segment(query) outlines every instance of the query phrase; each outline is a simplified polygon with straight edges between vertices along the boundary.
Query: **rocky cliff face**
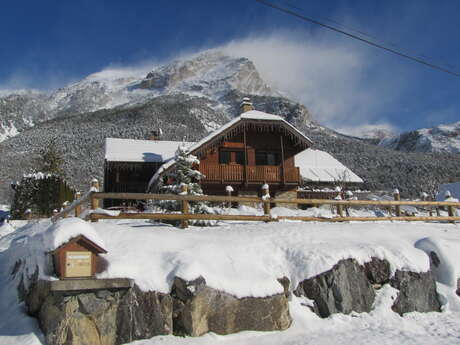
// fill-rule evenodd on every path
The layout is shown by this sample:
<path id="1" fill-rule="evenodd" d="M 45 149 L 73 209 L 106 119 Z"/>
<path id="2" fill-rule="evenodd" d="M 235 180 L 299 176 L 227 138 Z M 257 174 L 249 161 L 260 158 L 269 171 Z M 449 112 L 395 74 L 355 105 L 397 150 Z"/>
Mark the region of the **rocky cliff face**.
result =
<path id="1" fill-rule="evenodd" d="M 23 91 L 5 95 L 0 95 L 0 142 L 17 134 L 28 127 L 54 118 L 67 117 L 103 109 L 112 109 L 119 106 L 128 106 L 139 105 L 161 96 L 183 94 L 190 96 L 207 98 L 210 105 L 219 111 L 224 111 L 229 108 L 233 108 L 241 102 L 241 98 L 236 99 L 227 96 L 235 92 L 239 95 L 257 95 L 278 98 L 282 98 L 280 94 L 268 86 L 262 79 L 253 63 L 245 58 L 230 57 L 218 51 L 207 51 L 199 55 L 174 61 L 148 71 L 144 69 L 108 69 L 91 75 L 81 81 L 69 85 L 54 91 L 48 94 L 39 92 Z M 284 102 L 295 103 L 283 98 Z"/>

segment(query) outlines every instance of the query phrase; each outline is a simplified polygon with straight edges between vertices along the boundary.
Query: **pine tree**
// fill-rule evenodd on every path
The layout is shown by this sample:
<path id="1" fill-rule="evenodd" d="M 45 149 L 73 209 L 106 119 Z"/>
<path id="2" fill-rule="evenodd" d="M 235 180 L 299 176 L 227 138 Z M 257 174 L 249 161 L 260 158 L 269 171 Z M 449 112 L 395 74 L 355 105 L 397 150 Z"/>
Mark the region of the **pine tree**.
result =
<path id="1" fill-rule="evenodd" d="M 163 179 L 159 179 L 155 189 L 162 193 L 168 194 L 191 195 L 203 195 L 203 191 L 199 183 L 203 175 L 197 168 L 200 162 L 196 156 L 189 154 L 184 144 L 180 144 L 175 154 L 175 164 L 173 168 Z M 210 213 L 210 208 L 203 202 L 190 202 L 190 212 L 197 214 Z M 181 203 L 177 201 L 161 201 L 156 205 L 167 211 L 179 211 L 181 208 Z M 192 221 L 191 223 L 198 225 L 209 225 L 213 222 L 207 221 Z"/>
<path id="2" fill-rule="evenodd" d="M 64 179 L 64 172 L 62 168 L 63 159 L 57 145 L 55 137 L 49 140 L 38 152 L 38 157 L 34 159 L 35 167 L 31 173 L 23 175 L 23 178 L 12 186 L 15 192 L 12 207 L 12 215 L 14 219 L 23 218 L 25 210 L 30 209 L 34 216 L 45 217 L 51 216 L 53 209 L 59 209 L 64 201 L 72 201 L 75 191 L 67 185 Z"/>
<path id="3" fill-rule="evenodd" d="M 38 156 L 35 160 L 36 170 L 40 172 L 58 176 L 64 177 L 64 171 L 62 167 L 64 162 L 61 151 L 58 148 L 57 141 L 57 137 L 52 137 L 43 147 L 38 150 Z"/>

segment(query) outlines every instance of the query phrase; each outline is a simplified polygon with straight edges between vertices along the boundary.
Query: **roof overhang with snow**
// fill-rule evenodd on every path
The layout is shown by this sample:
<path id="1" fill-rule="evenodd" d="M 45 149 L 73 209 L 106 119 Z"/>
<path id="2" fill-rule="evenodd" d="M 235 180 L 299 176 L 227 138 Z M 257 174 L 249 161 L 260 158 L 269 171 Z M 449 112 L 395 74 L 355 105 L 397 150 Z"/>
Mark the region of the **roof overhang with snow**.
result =
<path id="1" fill-rule="evenodd" d="M 193 145 L 189 149 L 190 153 L 198 156 L 208 148 L 216 145 L 230 137 L 242 132 L 245 128 L 249 128 L 253 127 L 258 128 L 264 127 L 273 129 L 277 128 L 283 133 L 291 138 L 300 151 L 312 146 L 312 142 L 309 138 L 280 116 L 266 113 L 259 111 L 253 110 L 244 113 L 232 120 Z"/>
<path id="2" fill-rule="evenodd" d="M 105 159 L 109 162 L 152 162 L 163 163 L 172 159 L 175 155 L 177 149 L 180 144 L 183 144 L 188 147 L 194 144 L 189 142 L 169 141 L 141 140 L 128 139 L 110 138 L 106 138 L 105 147 Z"/>
<path id="3" fill-rule="evenodd" d="M 299 167 L 300 171 L 300 174 L 304 180 L 319 183 L 335 183 L 339 182 L 358 183 L 363 183 L 364 181 L 357 175 L 327 152 L 322 151 L 309 148 L 295 155 L 295 165 Z"/>

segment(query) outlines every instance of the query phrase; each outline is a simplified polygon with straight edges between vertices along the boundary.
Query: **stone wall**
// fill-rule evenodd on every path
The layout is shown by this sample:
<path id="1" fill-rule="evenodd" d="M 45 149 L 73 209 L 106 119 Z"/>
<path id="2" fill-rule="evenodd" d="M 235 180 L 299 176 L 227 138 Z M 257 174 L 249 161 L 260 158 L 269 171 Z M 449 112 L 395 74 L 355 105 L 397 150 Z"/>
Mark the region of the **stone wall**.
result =
<path id="1" fill-rule="evenodd" d="M 18 294 L 25 300 L 29 314 L 38 318 L 40 326 L 45 336 L 47 345 L 118 345 L 159 335 L 172 334 L 186 336 L 198 336 L 210 332 L 224 335 L 246 330 L 265 331 L 277 331 L 287 329 L 292 321 L 289 311 L 290 283 L 285 277 L 278 280 L 285 292 L 261 298 L 251 297 L 238 298 L 227 293 L 208 287 L 203 276 L 190 282 L 175 276 L 170 293 L 143 292 L 128 279 L 42 281 L 35 278 L 39 275 L 34 274 L 31 284 L 27 290 L 19 278 Z M 313 301 L 312 310 L 321 317 L 327 317 L 333 313 L 370 312 L 378 290 L 386 283 L 400 291 L 391 309 L 400 314 L 413 311 L 426 312 L 440 310 L 440 303 L 437 296 L 435 283 L 431 271 L 420 273 L 397 270 L 392 277 L 388 261 L 374 258 L 363 266 L 353 259 L 341 260 L 328 271 L 302 281 L 293 290 L 295 295 L 307 297 Z"/>
<path id="2" fill-rule="evenodd" d="M 47 345 L 118 345 L 141 339 L 147 339 L 157 335 L 173 334 L 178 335 L 198 336 L 208 332 L 214 332 L 220 334 L 229 334 L 245 330 L 268 331 L 287 329 L 291 323 L 288 305 L 288 293 L 283 293 L 261 298 L 248 297 L 240 298 L 208 287 L 203 277 L 190 282 L 175 277 L 171 293 L 167 294 L 152 291 L 143 293 L 130 279 L 75 280 L 53 281 L 34 280 L 26 292 L 21 282 L 18 287 L 18 291 L 25 300 L 29 314 L 38 318 L 40 326 L 45 336 Z"/>

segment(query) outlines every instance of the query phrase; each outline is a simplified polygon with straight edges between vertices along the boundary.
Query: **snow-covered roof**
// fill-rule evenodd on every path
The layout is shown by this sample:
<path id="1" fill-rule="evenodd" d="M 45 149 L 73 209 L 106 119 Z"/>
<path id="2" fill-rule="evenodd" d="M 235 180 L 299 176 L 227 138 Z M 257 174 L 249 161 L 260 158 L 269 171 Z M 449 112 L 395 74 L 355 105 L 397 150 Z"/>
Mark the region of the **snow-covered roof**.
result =
<path id="1" fill-rule="evenodd" d="M 305 179 L 315 182 L 334 182 L 346 180 L 346 182 L 352 182 L 361 183 L 364 181 L 352 171 L 341 163 L 331 155 L 326 152 L 309 148 L 295 155 L 295 165 L 299 167 L 301 176 Z"/>
<path id="2" fill-rule="evenodd" d="M 251 110 L 242 114 L 211 133 L 207 136 L 196 143 L 189 148 L 189 152 L 194 153 L 195 149 L 196 150 L 214 138 L 217 137 L 228 129 L 232 127 L 239 122 L 243 120 L 269 121 L 279 121 L 285 125 L 302 138 L 311 144 L 313 144 L 311 140 L 296 128 L 280 116 L 259 111 L 255 110 Z"/>
<path id="3" fill-rule="evenodd" d="M 113 138 L 106 138 L 105 153 L 105 160 L 113 162 L 165 162 L 173 158 L 177 149 L 181 142 L 177 141 L 166 141 L 144 140 L 125 139 Z M 189 142 L 183 142 L 187 147 L 193 144 Z"/>

